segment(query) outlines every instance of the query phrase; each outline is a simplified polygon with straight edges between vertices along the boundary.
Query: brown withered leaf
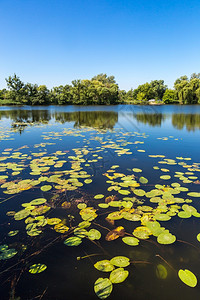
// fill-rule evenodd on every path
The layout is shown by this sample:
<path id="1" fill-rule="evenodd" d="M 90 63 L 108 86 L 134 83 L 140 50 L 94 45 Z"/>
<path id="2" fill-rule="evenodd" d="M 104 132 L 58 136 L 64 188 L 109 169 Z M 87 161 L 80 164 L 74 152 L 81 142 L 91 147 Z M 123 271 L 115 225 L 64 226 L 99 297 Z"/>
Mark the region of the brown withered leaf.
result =
<path id="1" fill-rule="evenodd" d="M 108 218 L 105 218 L 105 219 L 110 225 L 114 226 L 115 222 L 115 221 Z"/>
<path id="2" fill-rule="evenodd" d="M 197 180 L 192 183 L 196 184 L 200 184 L 200 181 L 198 180 Z"/>
<path id="3" fill-rule="evenodd" d="M 70 208 L 71 206 L 71 202 L 68 202 L 66 201 L 62 203 L 62 207 L 66 209 Z"/>
<path id="4" fill-rule="evenodd" d="M 107 203 L 107 204 L 112 201 L 116 201 L 118 198 L 117 197 L 112 195 L 113 196 L 109 196 L 105 198 L 105 203 Z"/>
<path id="5" fill-rule="evenodd" d="M 108 233 L 105 238 L 107 241 L 111 241 L 117 239 L 119 237 L 123 237 L 125 235 L 125 231 L 124 227 L 120 226 L 116 228 Z"/>

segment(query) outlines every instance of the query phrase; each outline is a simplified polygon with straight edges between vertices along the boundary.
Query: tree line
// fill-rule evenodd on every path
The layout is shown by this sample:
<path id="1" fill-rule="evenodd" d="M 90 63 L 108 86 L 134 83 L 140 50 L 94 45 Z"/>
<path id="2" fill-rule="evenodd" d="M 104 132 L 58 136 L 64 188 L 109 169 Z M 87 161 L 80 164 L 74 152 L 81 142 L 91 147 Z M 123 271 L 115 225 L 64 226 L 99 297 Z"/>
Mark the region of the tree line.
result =
<path id="1" fill-rule="evenodd" d="M 157 101 L 161 100 L 163 103 L 170 104 L 174 103 L 181 104 L 200 104 L 200 73 L 193 73 L 189 79 L 187 76 L 182 76 L 174 81 L 174 89 L 168 89 L 167 85 L 164 84 L 164 80 L 154 80 L 149 83 L 148 82 L 138 86 L 136 89 L 132 89 L 128 91 L 120 90 L 114 76 L 107 76 L 107 74 L 99 74 L 91 79 L 77 80 L 73 80 L 71 84 L 62 85 L 48 89 L 46 85 L 40 85 L 22 82 L 20 78 L 15 74 L 6 78 L 7 89 L 0 90 L 0 105 L 64 105 L 68 104 L 79 105 L 105 105 L 124 104 L 128 103 L 133 104 L 147 104 L 149 100 L 154 99 Z"/>

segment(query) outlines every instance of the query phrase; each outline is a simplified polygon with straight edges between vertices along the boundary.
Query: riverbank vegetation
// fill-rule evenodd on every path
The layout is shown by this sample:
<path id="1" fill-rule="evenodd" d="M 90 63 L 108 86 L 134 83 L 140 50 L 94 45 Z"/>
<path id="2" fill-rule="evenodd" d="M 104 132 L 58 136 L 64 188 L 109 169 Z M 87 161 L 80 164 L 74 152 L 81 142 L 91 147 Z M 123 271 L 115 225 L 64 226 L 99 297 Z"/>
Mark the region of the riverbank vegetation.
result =
<path id="1" fill-rule="evenodd" d="M 71 84 L 62 85 L 48 89 L 46 85 L 40 85 L 22 82 L 20 78 L 15 74 L 6 78 L 7 85 L 7 89 L 0 90 L 0 105 L 64 105 L 68 104 L 75 105 L 103 105 L 126 104 L 150 104 L 149 100 L 154 100 L 150 103 L 169 104 L 200 104 L 200 74 L 193 73 L 189 79 L 187 76 L 182 76 L 174 82 L 174 89 L 168 89 L 167 85 L 164 84 L 164 80 L 154 80 L 149 83 L 148 82 L 138 86 L 136 89 L 132 89 L 128 91 L 120 90 L 114 76 L 107 76 L 107 74 L 99 74 L 91 79 L 77 80 L 73 80 Z"/>

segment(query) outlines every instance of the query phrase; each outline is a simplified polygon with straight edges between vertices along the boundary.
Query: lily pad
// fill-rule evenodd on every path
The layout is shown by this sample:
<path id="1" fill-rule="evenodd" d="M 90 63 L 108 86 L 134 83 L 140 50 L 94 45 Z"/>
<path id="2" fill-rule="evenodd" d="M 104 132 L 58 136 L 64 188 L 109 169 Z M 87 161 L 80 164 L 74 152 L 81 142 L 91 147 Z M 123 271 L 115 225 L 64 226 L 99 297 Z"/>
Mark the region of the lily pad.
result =
<path id="1" fill-rule="evenodd" d="M 0 254 L 0 260 L 6 260 L 11 258 L 17 254 L 17 251 L 13 248 L 5 250 Z"/>
<path id="2" fill-rule="evenodd" d="M 144 177 L 140 177 L 139 179 L 140 183 L 145 184 L 149 183 L 148 182 L 148 179 Z"/>
<path id="3" fill-rule="evenodd" d="M 159 177 L 161 178 L 159 179 L 168 180 L 172 177 L 169 175 L 163 175 Z"/>
<path id="4" fill-rule="evenodd" d="M 101 238 L 101 234 L 98 230 L 94 229 L 91 229 L 88 233 L 88 238 L 91 240 L 99 240 Z"/>
<path id="5" fill-rule="evenodd" d="M 29 271 L 31 274 L 37 274 L 42 272 L 46 270 L 47 266 L 44 264 L 37 263 L 39 264 L 34 264 L 30 266 Z"/>
<path id="6" fill-rule="evenodd" d="M 195 287 L 197 284 L 197 279 L 195 275 L 190 271 L 186 269 L 184 270 L 181 269 L 178 271 L 178 275 L 182 282 L 191 287 Z"/>
<path id="7" fill-rule="evenodd" d="M 186 194 L 189 196 L 192 197 L 200 197 L 200 193 L 196 192 L 190 192 Z"/>
<path id="8" fill-rule="evenodd" d="M 118 268 L 114 270 L 113 270 L 110 275 L 110 278 L 109 278 L 112 283 L 114 284 L 123 282 L 127 277 L 128 277 L 129 273 L 126 269 L 125 271 L 124 268 Z"/>
<path id="9" fill-rule="evenodd" d="M 94 196 L 94 199 L 100 199 L 104 198 L 104 195 L 102 194 L 98 194 Z"/>
<path id="10" fill-rule="evenodd" d="M 129 258 L 128 258 L 124 256 L 117 256 L 113 258 L 110 260 L 110 262 L 111 264 L 118 267 L 128 267 L 126 266 L 130 265 L 130 261 Z"/>
<path id="11" fill-rule="evenodd" d="M 111 261 L 107 260 L 101 260 L 94 264 L 94 267 L 98 270 L 104 272 L 110 272 L 114 270 L 115 269 L 113 263 L 112 265 Z"/>
<path id="12" fill-rule="evenodd" d="M 107 278 L 99 278 L 95 281 L 94 286 L 94 290 L 97 296 L 101 299 L 105 299 L 110 296 L 111 293 L 113 288 L 112 282 Z"/>
<path id="13" fill-rule="evenodd" d="M 123 237 L 122 240 L 124 243 L 130 246 L 137 246 L 139 244 L 139 240 L 137 238 L 133 237 Z"/>
<path id="14" fill-rule="evenodd" d="M 176 240 L 176 236 L 166 231 L 162 232 L 162 233 L 158 235 L 157 239 L 158 243 L 163 244 L 171 244 L 175 242 Z"/>
<path id="15" fill-rule="evenodd" d="M 70 246 L 77 246 L 81 244 L 82 243 L 82 239 L 78 237 L 71 237 L 67 239 L 64 241 L 64 243 L 65 245 Z"/>
<path id="16" fill-rule="evenodd" d="M 47 200 L 44 198 L 38 198 L 33 200 L 29 203 L 32 205 L 40 205 L 46 203 Z"/>
<path id="17" fill-rule="evenodd" d="M 51 190 L 52 188 L 52 186 L 50 185 L 45 185 L 41 187 L 41 190 L 45 192 Z"/>

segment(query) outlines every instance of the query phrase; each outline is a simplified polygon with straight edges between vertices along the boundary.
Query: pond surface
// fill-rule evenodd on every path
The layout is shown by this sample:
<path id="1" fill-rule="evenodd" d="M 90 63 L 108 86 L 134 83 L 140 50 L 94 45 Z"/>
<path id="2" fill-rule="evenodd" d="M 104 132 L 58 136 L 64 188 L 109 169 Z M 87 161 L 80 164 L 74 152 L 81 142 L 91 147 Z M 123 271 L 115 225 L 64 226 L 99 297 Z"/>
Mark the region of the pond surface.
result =
<path id="1" fill-rule="evenodd" d="M 70 299 L 135 299 L 139 300 L 182 299 L 200 299 L 200 210 L 200 106 L 142 106 L 120 105 L 118 106 L 94 106 L 88 107 L 66 106 L 30 107 L 0 107 L 0 253 L 1 299 L 55 299 L 59 300 Z"/>

